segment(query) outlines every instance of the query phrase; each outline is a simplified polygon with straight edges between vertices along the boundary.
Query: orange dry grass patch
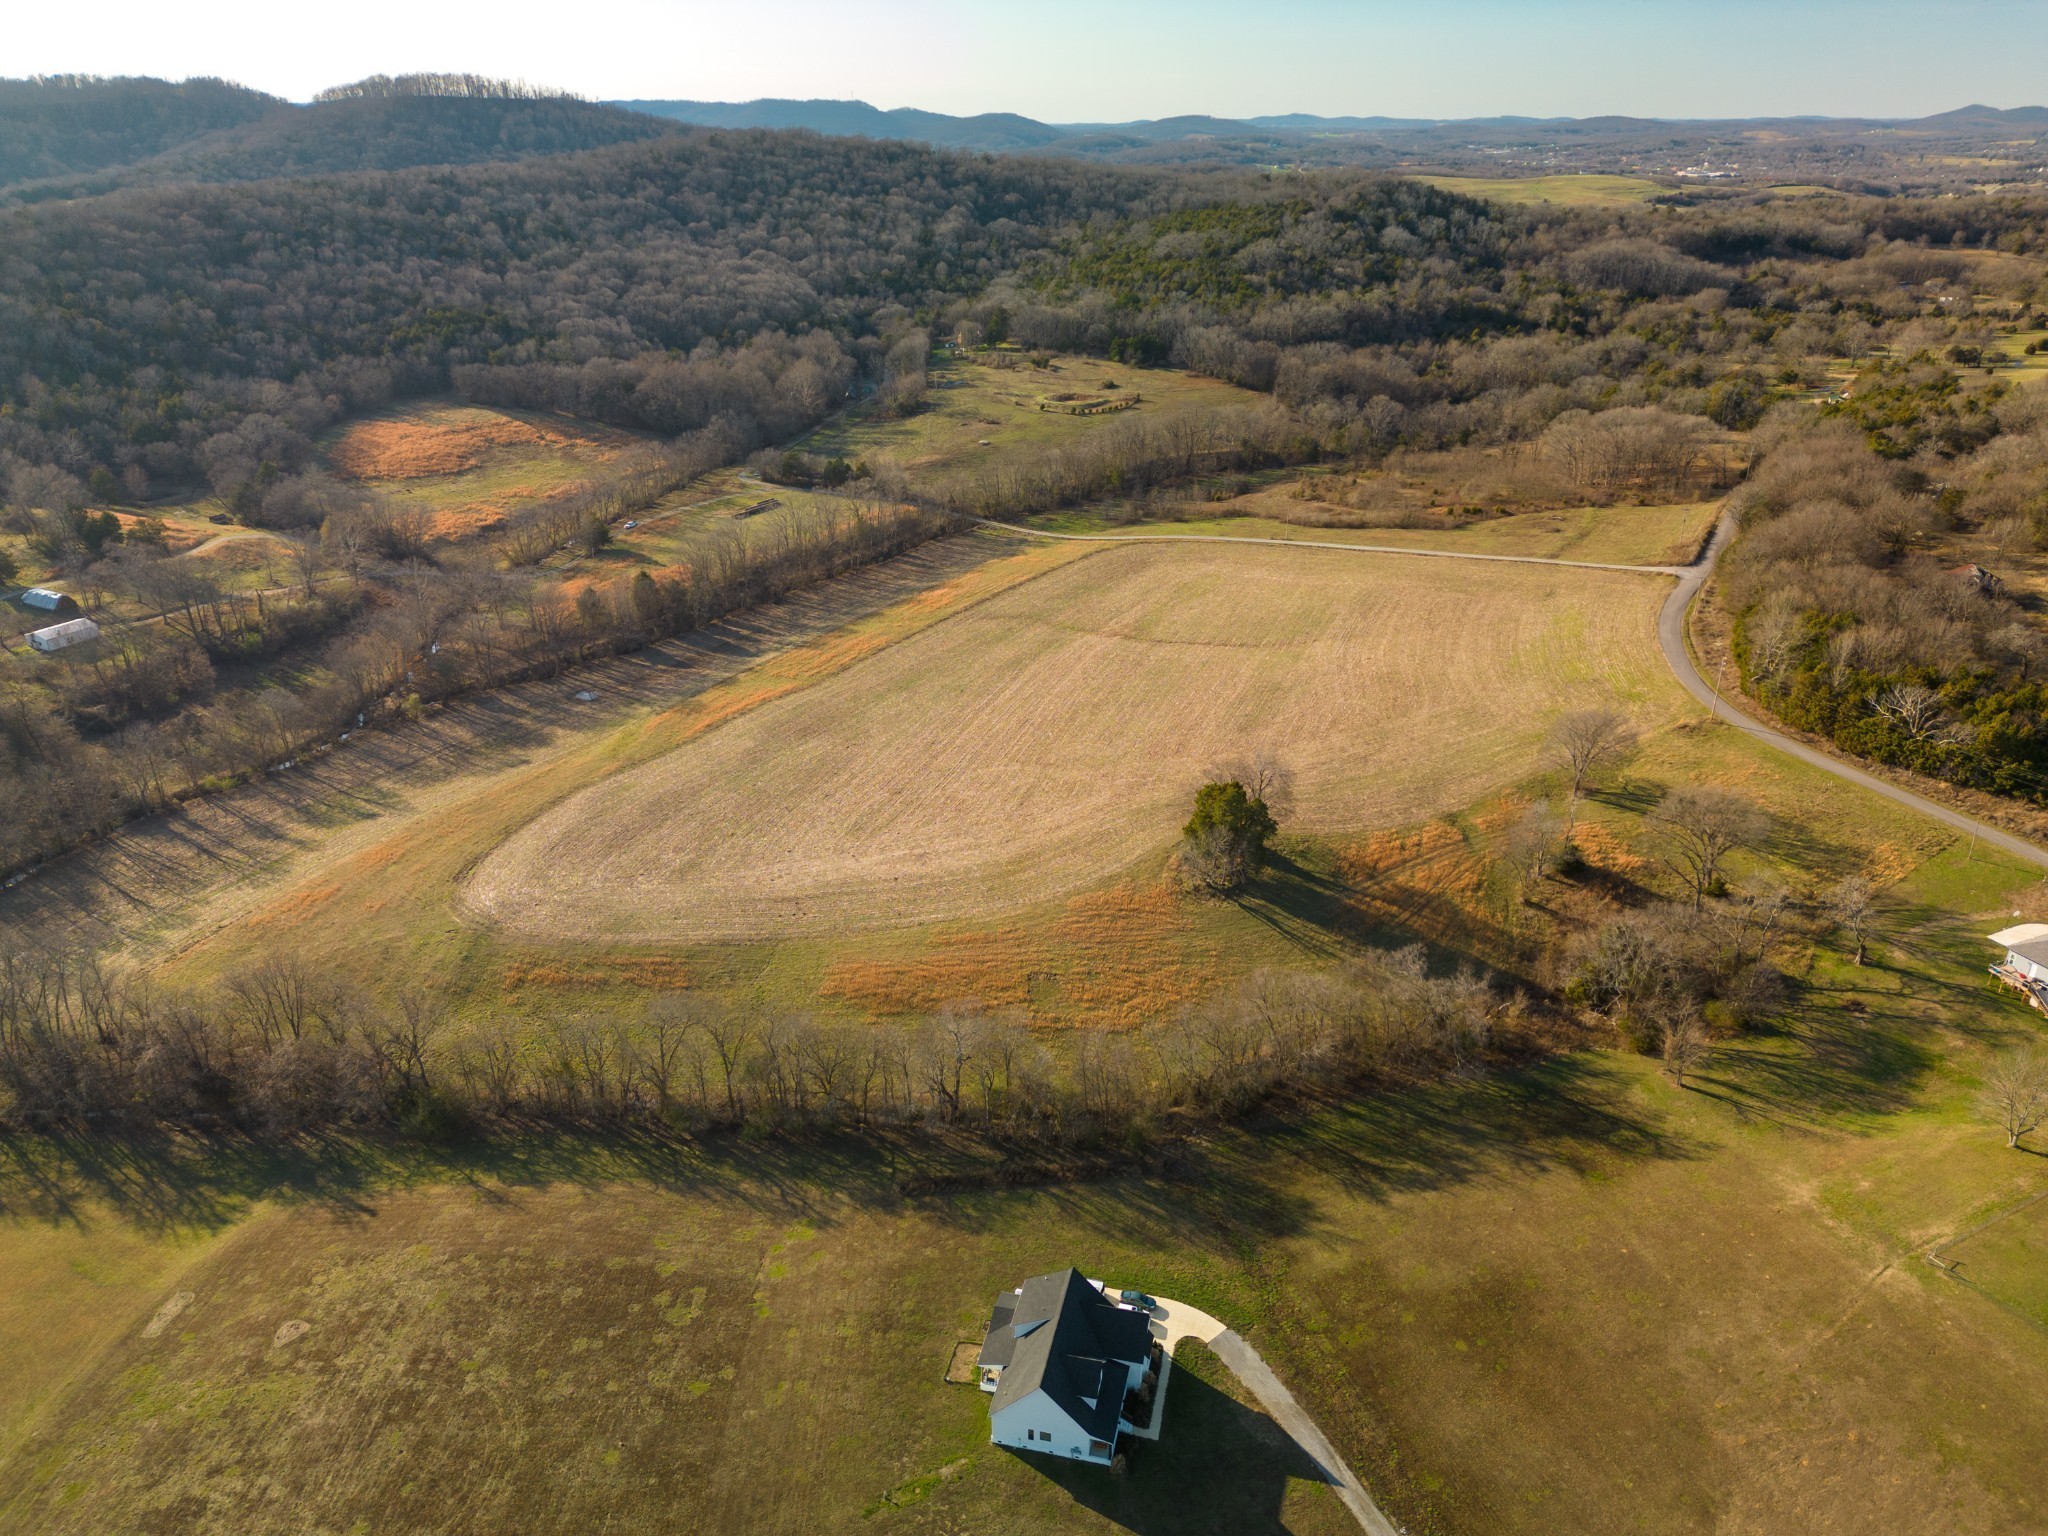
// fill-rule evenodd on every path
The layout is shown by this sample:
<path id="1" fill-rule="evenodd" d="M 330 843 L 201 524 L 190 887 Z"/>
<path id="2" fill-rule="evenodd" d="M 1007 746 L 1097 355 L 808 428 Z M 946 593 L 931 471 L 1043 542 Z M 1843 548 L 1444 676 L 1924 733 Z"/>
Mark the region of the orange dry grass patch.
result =
<path id="1" fill-rule="evenodd" d="M 1218 944 L 1197 940 L 1193 911 L 1187 901 L 1161 882 L 1125 884 L 1071 899 L 1052 931 L 1053 942 L 1043 956 L 1036 1001 L 1049 1022 L 1126 1029 L 1171 1016 L 1222 986 L 1232 971 Z"/>
<path id="2" fill-rule="evenodd" d="M 560 426 L 541 426 L 485 410 L 446 410 L 407 418 L 358 422 L 340 434 L 328 452 L 328 463 L 357 479 L 423 479 L 429 475 L 458 475 L 481 464 L 491 449 L 562 449 L 570 444 L 593 444 L 610 440 L 610 434 Z"/>
<path id="3" fill-rule="evenodd" d="M 691 985 L 691 974 L 681 961 L 663 957 L 619 957 L 602 960 L 565 960 L 556 958 L 510 964 L 504 972 L 502 985 L 509 992 L 529 986 L 564 989 L 590 989 L 622 987 L 638 990 L 681 990 Z"/>
<path id="4" fill-rule="evenodd" d="M 255 928 L 293 926 L 302 921 L 339 894 L 340 886 L 330 884 L 304 888 L 285 896 L 268 908 L 248 917 L 248 927 Z"/>
<path id="5" fill-rule="evenodd" d="M 892 636 L 881 632 L 871 631 L 846 635 L 794 652 L 776 664 L 776 671 L 793 680 L 814 681 L 841 670 L 892 643 Z"/>
<path id="6" fill-rule="evenodd" d="M 1637 854 L 1610 829 L 1597 823 L 1581 821 L 1573 829 L 1573 839 L 1582 856 L 1589 865 L 1623 875 L 1630 875 L 1644 868 L 1646 861 Z"/>
<path id="7" fill-rule="evenodd" d="M 971 1000 L 990 1007 L 1021 1006 L 1029 1001 L 1030 950 L 1014 930 L 997 933 L 973 933 L 935 936 L 930 942 L 930 952 L 915 959 L 902 961 L 848 960 L 832 964 L 820 988 L 821 994 L 860 1005 L 878 1014 L 895 1015 L 933 1011 L 951 1002 Z"/>
<path id="8" fill-rule="evenodd" d="M 1922 859 L 1912 851 L 1901 848 L 1891 841 L 1878 843 L 1872 850 L 1862 874 L 1876 886 L 1890 886 L 1902 880 L 1918 866 Z"/>
<path id="9" fill-rule="evenodd" d="M 1498 925 L 1486 909 L 1486 863 L 1470 848 L 1457 825 L 1440 820 L 1407 832 L 1378 834 L 1339 853 L 1338 862 L 1343 879 L 1358 892 L 1351 904 L 1371 923 L 1397 927 L 1434 942 L 1459 945 L 1478 933 L 1493 931 Z"/>
<path id="10" fill-rule="evenodd" d="M 431 514 L 428 526 L 428 538 L 453 542 L 496 531 L 505 525 L 506 520 L 504 506 L 491 502 L 477 502 L 460 507 L 441 510 Z M 527 493 L 520 488 L 507 492 L 507 501 Z"/>
<path id="11" fill-rule="evenodd" d="M 1196 925 L 1188 905 L 1163 883 L 1131 883 L 1071 899 L 1047 929 L 1027 933 L 1015 928 L 938 935 L 914 958 L 843 960 L 829 967 L 820 991 L 883 1016 L 927 1013 L 954 1002 L 971 1001 L 990 1007 L 1024 1007 L 1036 1025 L 1128 1029 L 1171 1016 L 1221 986 L 1232 972 L 1218 944 L 1194 939 Z"/>

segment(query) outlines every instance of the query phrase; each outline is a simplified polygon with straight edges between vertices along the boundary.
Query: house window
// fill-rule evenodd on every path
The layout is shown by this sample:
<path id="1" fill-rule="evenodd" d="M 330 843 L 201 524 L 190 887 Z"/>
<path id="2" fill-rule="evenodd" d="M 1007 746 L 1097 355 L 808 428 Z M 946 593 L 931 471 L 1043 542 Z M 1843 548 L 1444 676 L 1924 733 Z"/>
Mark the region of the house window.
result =
<path id="1" fill-rule="evenodd" d="M 1107 1457 L 1110 1453 L 1111 1447 L 1109 1442 L 1101 1440 L 1091 1439 L 1089 1443 L 1090 1455 L 1098 1457 Z"/>

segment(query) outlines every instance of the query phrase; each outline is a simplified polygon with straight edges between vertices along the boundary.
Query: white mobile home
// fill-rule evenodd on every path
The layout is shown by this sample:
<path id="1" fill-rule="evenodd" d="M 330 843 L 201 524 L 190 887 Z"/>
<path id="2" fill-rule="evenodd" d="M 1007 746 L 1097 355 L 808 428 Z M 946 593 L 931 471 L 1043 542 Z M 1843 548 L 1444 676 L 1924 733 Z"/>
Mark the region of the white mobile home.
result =
<path id="1" fill-rule="evenodd" d="M 100 635 L 100 628 L 92 619 L 82 617 L 64 621 L 32 632 L 28 636 L 29 643 L 36 649 L 43 652 L 53 652 L 95 639 Z"/>
<path id="2" fill-rule="evenodd" d="M 2048 923 L 2023 923 L 1988 936 L 1990 942 L 2005 949 L 2004 960 L 1990 966 L 1992 974 L 2016 989 L 2034 1006 L 2048 1013 Z"/>
<path id="3" fill-rule="evenodd" d="M 1072 1269 L 1035 1277 L 997 1297 L 978 1363 L 983 1391 L 991 1392 L 991 1441 L 997 1445 L 1108 1466 L 1114 1461 L 1118 1434 L 1125 1429 L 1143 1429 L 1150 1415 L 1148 1394 L 1156 1380 L 1158 1349 L 1152 1338 L 1149 1312 L 1109 1300 L 1100 1287 Z M 1132 1403 L 1136 1419 L 1126 1419 L 1127 1400 Z"/>

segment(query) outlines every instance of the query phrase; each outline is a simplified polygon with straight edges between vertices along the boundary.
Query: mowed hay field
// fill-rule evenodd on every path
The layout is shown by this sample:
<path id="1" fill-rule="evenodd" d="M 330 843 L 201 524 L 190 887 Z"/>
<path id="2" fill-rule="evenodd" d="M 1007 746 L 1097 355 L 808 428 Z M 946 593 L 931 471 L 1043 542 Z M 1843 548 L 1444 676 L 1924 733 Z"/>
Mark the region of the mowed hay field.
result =
<path id="1" fill-rule="evenodd" d="M 1564 708 L 1619 703 L 1655 721 L 1679 700 L 1650 636 L 1665 582 L 1652 577 L 1235 546 L 1136 544 L 1108 548 L 997 596 L 803 694 L 766 705 L 665 756 L 576 795 L 521 830 L 478 866 L 465 891 L 470 912 L 527 941 L 713 942 L 896 926 L 1013 911 L 1097 885 L 1165 852 L 1203 778 L 1234 756 L 1267 755 L 1293 774 L 1298 830 L 1334 835 L 1401 825 L 1456 808 L 1526 775 L 1548 724 Z"/>

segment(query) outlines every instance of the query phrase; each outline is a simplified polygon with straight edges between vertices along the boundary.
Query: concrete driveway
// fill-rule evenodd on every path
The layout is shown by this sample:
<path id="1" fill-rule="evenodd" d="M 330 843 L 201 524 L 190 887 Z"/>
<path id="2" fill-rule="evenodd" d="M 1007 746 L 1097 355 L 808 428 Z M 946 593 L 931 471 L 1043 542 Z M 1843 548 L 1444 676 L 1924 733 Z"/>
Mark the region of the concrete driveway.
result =
<path id="1" fill-rule="evenodd" d="M 1386 1518 L 1331 1444 L 1249 1342 L 1217 1318 L 1186 1303 L 1158 1295 L 1150 1328 L 1169 1358 L 1182 1340 L 1192 1338 L 1209 1347 L 1253 1395 L 1263 1409 L 1309 1456 L 1369 1536 L 1402 1536 L 1401 1530 Z M 1159 1399 L 1163 1406 L 1165 1378 L 1163 1371 Z"/>

